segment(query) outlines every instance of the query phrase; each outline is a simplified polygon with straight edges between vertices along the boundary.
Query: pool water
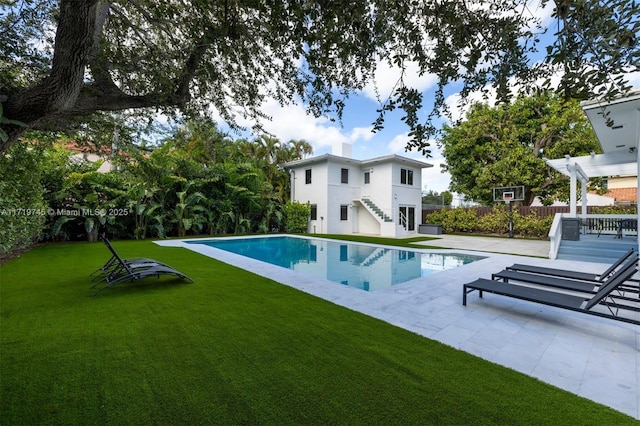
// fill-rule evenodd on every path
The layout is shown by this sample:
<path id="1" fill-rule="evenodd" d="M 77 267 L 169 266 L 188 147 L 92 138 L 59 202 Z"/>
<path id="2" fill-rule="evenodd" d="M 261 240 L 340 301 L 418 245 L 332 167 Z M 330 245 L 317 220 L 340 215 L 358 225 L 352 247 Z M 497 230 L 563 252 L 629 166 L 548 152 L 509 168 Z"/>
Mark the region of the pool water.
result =
<path id="1" fill-rule="evenodd" d="M 457 267 L 484 258 L 480 256 L 451 253 L 429 253 L 341 241 L 285 236 L 275 237 L 245 237 L 192 241 L 188 244 L 202 244 L 310 275 L 367 291 L 375 291 L 437 272 Z"/>

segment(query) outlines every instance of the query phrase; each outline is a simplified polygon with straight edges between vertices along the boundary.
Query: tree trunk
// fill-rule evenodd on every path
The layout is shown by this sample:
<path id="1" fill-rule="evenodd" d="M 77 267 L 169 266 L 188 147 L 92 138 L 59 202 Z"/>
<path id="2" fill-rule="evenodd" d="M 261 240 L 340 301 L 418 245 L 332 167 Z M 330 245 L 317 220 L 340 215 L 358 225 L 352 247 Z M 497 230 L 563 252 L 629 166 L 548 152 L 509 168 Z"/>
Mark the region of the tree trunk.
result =
<path id="1" fill-rule="evenodd" d="M 24 91 L 10 96 L 4 106 L 4 115 L 8 118 L 26 123 L 27 127 L 13 125 L 5 127 L 9 137 L 8 141 L 0 144 L 0 152 L 6 150 L 27 128 L 37 128 L 46 120 L 61 116 L 75 105 L 83 85 L 88 57 L 92 49 L 96 22 L 96 10 L 99 0 L 76 1 L 72 0 L 61 0 L 59 24 L 56 33 L 52 66 L 50 74 L 40 83 Z"/>

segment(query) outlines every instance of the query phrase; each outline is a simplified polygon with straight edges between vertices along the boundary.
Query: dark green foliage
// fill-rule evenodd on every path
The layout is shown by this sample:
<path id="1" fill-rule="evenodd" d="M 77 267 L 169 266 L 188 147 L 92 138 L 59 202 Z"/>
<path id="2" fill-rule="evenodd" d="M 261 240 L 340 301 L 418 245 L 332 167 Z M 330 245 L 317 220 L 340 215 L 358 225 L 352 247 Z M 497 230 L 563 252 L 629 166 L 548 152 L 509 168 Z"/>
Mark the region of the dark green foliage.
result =
<path id="1" fill-rule="evenodd" d="M 31 244 L 39 239 L 43 231 L 48 213 L 48 207 L 44 199 L 44 189 L 40 183 L 43 162 L 39 162 L 44 150 L 42 146 L 32 150 L 26 145 L 16 145 L 5 155 L 0 155 L 0 255 L 12 250 L 22 248 Z"/>
<path id="2" fill-rule="evenodd" d="M 261 108 L 268 99 L 284 104 L 301 101 L 311 114 L 340 120 L 349 96 L 376 82 L 379 64 L 392 65 L 398 70 L 391 93 L 380 93 L 380 107 L 371 113 L 374 131 L 382 128 L 387 114 L 399 108 L 410 132 L 406 149 L 429 153 L 429 138 L 437 131 L 435 117 L 448 114 L 446 96 L 454 89 L 467 101 L 470 94 L 493 92 L 500 103 L 509 101 L 515 83 L 529 92 L 540 88 L 555 90 L 564 98 L 611 97 L 630 91 L 629 76 L 638 71 L 640 62 L 638 2 L 625 0 L 591 0 L 557 1 L 551 19 L 542 21 L 524 2 L 496 0 L 440 1 L 399 0 L 394 2 L 369 0 L 264 2 L 251 0 L 219 1 L 138 0 L 134 2 L 16 0 L 8 3 L 0 16 L 0 101 L 5 101 L 6 116 L 42 130 L 77 127 L 79 121 L 93 118 L 97 112 L 139 109 L 152 117 L 160 111 L 168 115 L 205 115 L 213 109 L 235 129 L 244 117 L 259 126 L 267 118 Z M 427 106 L 421 88 L 411 85 L 413 69 L 421 76 L 437 75 L 436 89 Z M 8 142 L 0 144 L 0 153 L 19 139 L 23 127 L 7 125 Z M 542 0 L 537 8 L 553 2 Z M 556 88 L 555 75 L 562 80 Z"/>
<path id="3" fill-rule="evenodd" d="M 567 102 L 549 93 L 543 93 L 532 97 L 519 97 L 515 102 L 494 107 L 484 104 L 475 104 L 467 114 L 466 120 L 454 126 L 444 126 L 443 137 L 440 142 L 444 148 L 443 155 L 447 161 L 443 168 L 451 174 L 451 190 L 464 194 L 469 198 L 484 205 L 494 204 L 492 188 L 497 187 L 524 185 L 525 189 L 524 205 L 530 205 L 537 195 L 548 205 L 557 199 L 563 200 L 568 199 L 568 179 L 547 165 L 543 159 L 562 158 L 566 155 L 577 156 L 601 151 L 590 124 L 576 101 Z"/>
<path id="4" fill-rule="evenodd" d="M 309 203 L 304 204 L 297 202 L 289 202 L 284 206 L 285 222 L 285 231 L 289 233 L 304 233 L 308 231 L 308 223 L 310 216 L 310 207 Z"/>
<path id="5" fill-rule="evenodd" d="M 442 225 L 445 232 L 450 233 L 461 232 L 472 233 L 506 235 L 509 230 L 509 212 L 507 206 L 494 206 L 491 213 L 482 216 L 478 218 L 475 208 L 468 208 L 442 209 L 441 211 L 429 214 L 426 218 L 427 223 Z M 534 210 L 529 215 L 525 216 L 520 215 L 516 208 L 512 211 L 514 224 L 514 234 L 523 237 L 546 238 L 553 222 L 553 216 L 539 217 Z"/>
<path id="6" fill-rule="evenodd" d="M 194 284 L 166 278 L 119 285 L 91 299 L 86 276 L 109 256 L 101 243 L 65 243 L 40 247 L 0 267 L 0 317 L 3 321 L 0 336 L 0 425 L 156 424 L 160 425 L 237 424 L 317 425 L 340 424 L 398 425 L 451 424 L 561 424 L 614 425 L 637 424 L 630 417 L 550 385 L 385 323 L 187 250 L 161 247 L 146 241 L 114 241 L 115 248 L 125 257 L 148 256 L 168 263 L 196 279 Z"/>

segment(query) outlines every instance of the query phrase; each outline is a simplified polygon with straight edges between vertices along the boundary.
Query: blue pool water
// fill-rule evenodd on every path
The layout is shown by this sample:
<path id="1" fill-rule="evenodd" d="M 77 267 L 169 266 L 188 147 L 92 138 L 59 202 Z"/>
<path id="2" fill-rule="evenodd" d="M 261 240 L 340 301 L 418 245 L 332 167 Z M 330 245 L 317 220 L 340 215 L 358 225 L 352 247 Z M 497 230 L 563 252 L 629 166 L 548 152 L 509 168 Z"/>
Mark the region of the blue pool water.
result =
<path id="1" fill-rule="evenodd" d="M 331 240 L 283 236 L 276 237 L 246 237 L 192 241 L 188 244 L 203 244 L 282 267 L 298 271 L 302 273 L 368 291 L 378 290 L 437 272 L 467 264 L 485 258 L 480 256 L 451 253 L 429 253 Z"/>

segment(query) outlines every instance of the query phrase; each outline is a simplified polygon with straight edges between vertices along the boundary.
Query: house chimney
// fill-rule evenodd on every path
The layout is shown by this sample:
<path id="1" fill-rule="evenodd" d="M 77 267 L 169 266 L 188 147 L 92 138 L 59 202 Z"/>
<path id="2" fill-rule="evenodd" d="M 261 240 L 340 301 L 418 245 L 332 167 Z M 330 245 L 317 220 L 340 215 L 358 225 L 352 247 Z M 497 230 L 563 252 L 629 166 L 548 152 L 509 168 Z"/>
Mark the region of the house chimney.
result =
<path id="1" fill-rule="evenodd" d="M 333 146 L 332 150 L 332 154 L 335 155 L 347 158 L 352 158 L 352 145 L 349 143 L 341 143 Z"/>

